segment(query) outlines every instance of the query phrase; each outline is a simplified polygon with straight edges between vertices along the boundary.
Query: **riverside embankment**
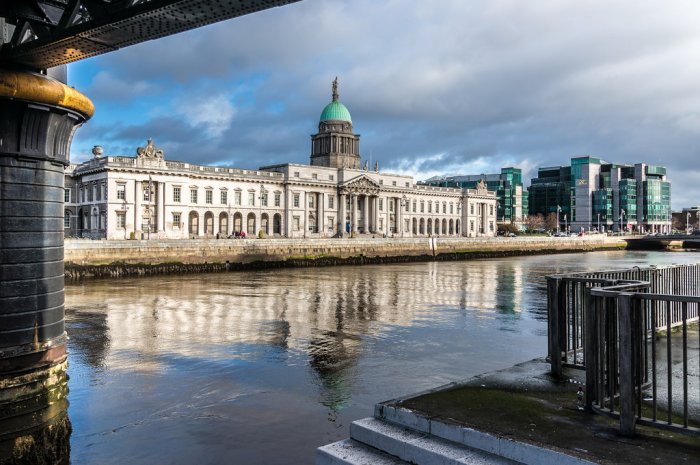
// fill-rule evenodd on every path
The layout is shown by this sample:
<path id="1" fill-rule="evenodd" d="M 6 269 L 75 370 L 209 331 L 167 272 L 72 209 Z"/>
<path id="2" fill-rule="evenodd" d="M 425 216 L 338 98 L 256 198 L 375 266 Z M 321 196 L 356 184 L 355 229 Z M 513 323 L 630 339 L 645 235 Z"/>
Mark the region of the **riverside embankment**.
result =
<path id="1" fill-rule="evenodd" d="M 620 238 L 599 235 L 568 238 L 541 237 L 493 238 L 369 238 L 325 239 L 253 239 L 235 240 L 227 239 L 124 241 L 101 241 L 81 239 L 66 239 L 65 244 L 65 271 L 67 280 L 149 275 L 229 271 L 280 267 L 325 266 L 348 264 L 390 263 L 414 261 L 453 260 L 524 255 L 622 249 L 626 247 L 626 242 Z"/>

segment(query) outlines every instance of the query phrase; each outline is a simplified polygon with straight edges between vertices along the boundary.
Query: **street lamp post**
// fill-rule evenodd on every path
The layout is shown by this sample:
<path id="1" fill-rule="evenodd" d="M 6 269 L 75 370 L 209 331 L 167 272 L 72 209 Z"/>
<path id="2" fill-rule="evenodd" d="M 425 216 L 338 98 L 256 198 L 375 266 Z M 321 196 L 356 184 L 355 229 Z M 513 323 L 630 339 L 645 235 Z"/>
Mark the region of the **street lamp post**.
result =
<path id="1" fill-rule="evenodd" d="M 557 233 L 561 232 L 560 231 L 560 222 L 559 215 L 561 211 L 562 211 L 561 206 L 557 205 L 557 214 L 556 218 L 557 228 Z"/>
<path id="2" fill-rule="evenodd" d="M 597 216 L 598 223 L 598 227 L 597 229 L 599 233 L 601 232 L 600 227 L 600 213 L 598 213 Z"/>
<path id="3" fill-rule="evenodd" d="M 690 221 L 691 213 L 688 211 L 686 214 L 686 233 L 689 234 L 690 234 L 691 230 L 691 226 Z"/>
<path id="4" fill-rule="evenodd" d="M 624 209 L 621 209 L 620 212 L 620 233 L 623 233 L 623 222 L 624 216 L 626 213 Z"/>
<path id="5" fill-rule="evenodd" d="M 406 195 L 403 195 L 400 202 L 401 208 L 401 212 L 400 216 L 402 225 L 401 223 L 400 227 L 399 225 L 401 233 L 400 237 L 404 237 L 406 228 L 405 227 L 405 221 L 404 217 L 403 217 L 406 210 L 405 206 L 409 203 L 408 202 Z"/>
<path id="6" fill-rule="evenodd" d="M 564 232 L 567 233 L 568 233 L 568 231 L 567 216 L 565 213 L 564 218 Z"/>
<path id="7" fill-rule="evenodd" d="M 259 201 L 259 209 L 260 213 L 259 214 L 260 220 L 260 224 L 259 231 L 262 231 L 262 207 L 264 198 L 265 190 L 264 185 L 261 184 L 260 188 Z"/>

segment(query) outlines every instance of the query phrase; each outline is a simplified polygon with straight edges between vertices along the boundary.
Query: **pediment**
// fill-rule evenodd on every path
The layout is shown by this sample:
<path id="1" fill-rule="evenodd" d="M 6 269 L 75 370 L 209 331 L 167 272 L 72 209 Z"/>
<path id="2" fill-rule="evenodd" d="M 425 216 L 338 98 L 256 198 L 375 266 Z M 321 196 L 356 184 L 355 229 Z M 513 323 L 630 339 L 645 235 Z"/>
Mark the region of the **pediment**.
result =
<path id="1" fill-rule="evenodd" d="M 367 176 L 361 175 L 346 182 L 340 186 L 341 191 L 353 193 L 368 194 L 378 194 L 381 188 L 381 186 Z"/>

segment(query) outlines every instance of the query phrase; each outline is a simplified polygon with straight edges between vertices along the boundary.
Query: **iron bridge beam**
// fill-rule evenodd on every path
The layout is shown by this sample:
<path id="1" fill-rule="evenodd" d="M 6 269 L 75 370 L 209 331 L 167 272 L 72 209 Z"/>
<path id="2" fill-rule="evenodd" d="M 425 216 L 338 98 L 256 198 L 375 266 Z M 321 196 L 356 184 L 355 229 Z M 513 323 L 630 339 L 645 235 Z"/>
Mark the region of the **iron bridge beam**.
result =
<path id="1" fill-rule="evenodd" d="M 274 7 L 296 2 L 301 0 L 1 0 L 0 5 L 0 17 L 10 26 L 12 37 L 0 46 L 0 67 L 21 67 L 37 70 L 42 70 L 113 51 L 128 46 Z"/>

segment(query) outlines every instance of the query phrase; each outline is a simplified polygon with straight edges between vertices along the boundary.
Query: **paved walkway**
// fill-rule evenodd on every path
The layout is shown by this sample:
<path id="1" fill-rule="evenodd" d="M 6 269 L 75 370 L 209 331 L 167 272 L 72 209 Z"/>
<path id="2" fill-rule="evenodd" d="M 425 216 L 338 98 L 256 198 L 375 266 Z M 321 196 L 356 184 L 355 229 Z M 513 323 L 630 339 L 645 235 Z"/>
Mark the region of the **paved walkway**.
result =
<path id="1" fill-rule="evenodd" d="M 628 438 L 620 435 L 617 421 L 606 416 L 578 410 L 576 392 L 584 374 L 576 370 L 566 370 L 567 380 L 557 381 L 549 375 L 549 364 L 541 358 L 498 372 L 479 376 L 463 383 L 449 385 L 424 393 L 382 404 L 386 406 L 407 409 L 425 417 L 463 426 L 496 436 L 557 451 L 592 462 L 604 464 L 684 464 L 697 463 L 700 456 L 700 438 L 638 425 L 636 438 Z"/>

